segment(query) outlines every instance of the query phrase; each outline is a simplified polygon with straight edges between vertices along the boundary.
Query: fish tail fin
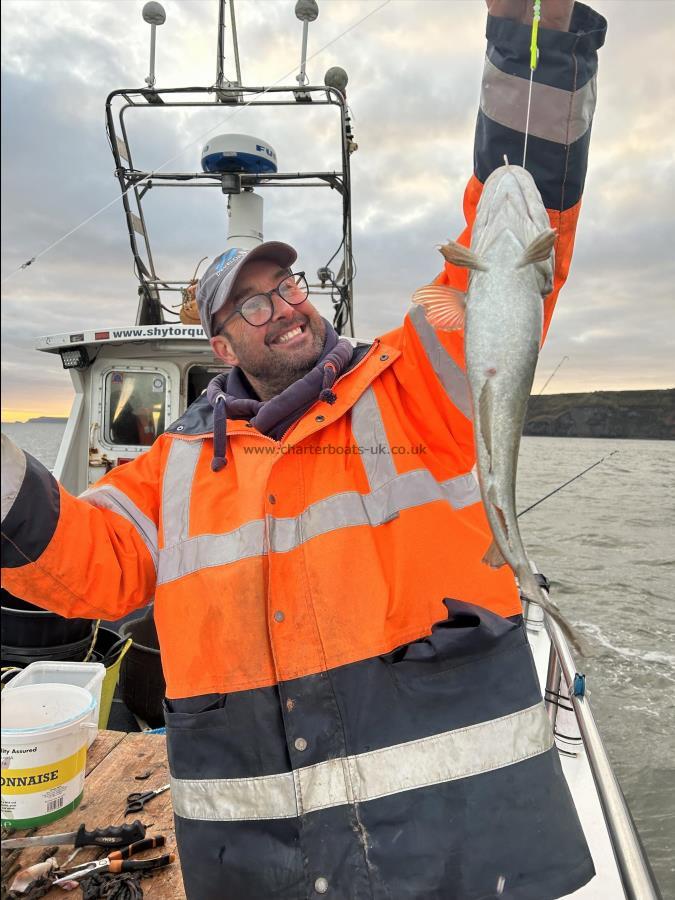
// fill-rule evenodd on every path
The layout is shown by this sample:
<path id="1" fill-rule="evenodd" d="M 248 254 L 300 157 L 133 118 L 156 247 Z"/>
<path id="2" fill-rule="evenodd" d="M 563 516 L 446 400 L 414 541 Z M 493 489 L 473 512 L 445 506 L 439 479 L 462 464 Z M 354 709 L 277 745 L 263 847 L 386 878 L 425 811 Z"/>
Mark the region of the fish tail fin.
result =
<path id="1" fill-rule="evenodd" d="M 431 284 L 418 289 L 412 296 L 412 303 L 422 306 L 429 322 L 433 327 L 449 331 L 461 329 L 464 325 L 465 317 L 466 295 L 446 285 L 437 285 Z"/>

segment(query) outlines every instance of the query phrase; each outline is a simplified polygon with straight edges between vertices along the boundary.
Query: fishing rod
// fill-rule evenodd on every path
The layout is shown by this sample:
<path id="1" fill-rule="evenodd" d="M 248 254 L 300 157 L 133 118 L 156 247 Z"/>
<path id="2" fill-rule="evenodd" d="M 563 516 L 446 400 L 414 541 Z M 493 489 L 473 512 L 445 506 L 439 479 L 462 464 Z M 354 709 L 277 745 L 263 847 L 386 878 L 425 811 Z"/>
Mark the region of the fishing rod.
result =
<path id="1" fill-rule="evenodd" d="M 537 396 L 540 396 L 546 388 L 565 361 L 570 357 L 566 355 L 562 357 L 562 358 L 549 377 L 546 381 L 541 389 L 537 394 Z"/>
<path id="2" fill-rule="evenodd" d="M 604 460 L 609 458 L 620 451 L 615 450 L 595 462 L 544 496 L 528 507 L 517 514 L 518 518 L 522 516 L 576 480 L 581 477 L 592 469 L 601 464 Z"/>

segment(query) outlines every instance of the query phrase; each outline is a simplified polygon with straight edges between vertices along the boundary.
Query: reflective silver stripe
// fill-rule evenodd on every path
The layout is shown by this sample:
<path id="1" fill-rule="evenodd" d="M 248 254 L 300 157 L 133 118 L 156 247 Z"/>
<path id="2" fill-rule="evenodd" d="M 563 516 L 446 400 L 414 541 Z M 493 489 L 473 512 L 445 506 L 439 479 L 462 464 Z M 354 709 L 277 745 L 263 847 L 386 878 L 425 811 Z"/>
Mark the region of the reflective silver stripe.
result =
<path id="1" fill-rule="evenodd" d="M 472 505 L 481 501 L 480 488 L 473 471 L 464 475 L 453 478 L 441 483 L 441 488 L 448 502 L 456 509 L 460 509 Z"/>
<path id="2" fill-rule="evenodd" d="M 121 515 L 133 524 L 148 550 L 152 558 L 156 571 L 158 566 L 158 534 L 156 524 L 140 510 L 132 500 L 121 490 L 111 485 L 93 486 L 81 494 L 78 498 L 97 508 L 109 509 Z"/>
<path id="3" fill-rule="evenodd" d="M 189 535 L 189 523 L 190 503 L 194 473 L 202 447 L 203 440 L 191 441 L 173 439 L 171 443 L 164 474 L 162 496 L 163 545 L 167 548 L 187 540 Z"/>
<path id="4" fill-rule="evenodd" d="M 308 540 L 330 531 L 363 525 L 377 526 L 389 521 L 402 510 L 437 501 L 447 501 L 455 510 L 480 502 L 480 492 L 474 476 L 469 473 L 439 483 L 427 469 L 419 469 L 399 475 L 382 488 L 365 495 L 355 491 L 335 494 L 312 504 L 297 517 L 268 518 L 270 548 L 271 552 L 289 552 Z M 263 519 L 252 521 L 229 533 L 200 535 L 182 543 L 160 550 L 158 584 L 163 584 L 204 568 L 227 564 L 241 559 L 265 554 Z"/>
<path id="5" fill-rule="evenodd" d="M 172 799 L 174 812 L 183 818 L 222 821 L 291 818 L 330 807 L 362 802 L 490 772 L 547 752 L 553 745 L 552 733 L 543 702 L 529 708 L 494 720 L 373 751 L 323 762 L 287 773 L 256 778 L 220 779 L 172 779 Z"/>
<path id="6" fill-rule="evenodd" d="M 468 418 L 472 419 L 472 409 L 468 383 L 465 373 L 455 362 L 442 345 L 432 326 L 428 323 L 422 306 L 414 305 L 408 314 L 427 355 L 433 369 L 454 405 Z"/>
<path id="7" fill-rule="evenodd" d="M 346 492 L 326 498 L 311 505 L 298 517 L 270 518 L 270 545 L 273 552 L 288 552 L 306 541 L 325 533 L 343 528 L 364 525 L 378 526 L 385 523 L 402 510 L 416 507 L 439 500 L 445 500 L 456 510 L 480 501 L 480 492 L 474 476 L 470 473 L 438 483 L 427 469 L 421 469 L 399 475 L 387 485 L 372 493 L 363 495 L 357 492 Z"/>
<path id="8" fill-rule="evenodd" d="M 529 134 L 567 146 L 582 137 L 591 125 L 596 102 L 596 79 L 594 75 L 582 88 L 573 92 L 543 84 L 533 83 L 529 127 Z M 481 92 L 481 109 L 485 115 L 499 124 L 519 132 L 524 132 L 527 115 L 529 80 L 521 77 L 504 73 L 486 57 Z"/>
<path id="9" fill-rule="evenodd" d="M 1 518 L 3 522 L 11 509 L 23 483 L 26 473 L 27 462 L 25 453 L 13 443 L 10 438 L 2 433 L 1 442 L 2 446 L 1 469 L 1 482 L 2 486 L 1 497 Z"/>
<path id="10" fill-rule="evenodd" d="M 162 584 L 206 568 L 229 564 L 241 559 L 264 555 L 264 520 L 254 520 L 233 531 L 222 534 L 204 534 L 160 550 L 157 584 Z"/>
<path id="11" fill-rule="evenodd" d="M 351 425 L 353 437 L 360 449 L 360 457 L 365 469 L 371 491 L 378 489 L 396 477 L 396 471 L 380 410 L 372 387 L 368 387 L 351 409 Z"/>

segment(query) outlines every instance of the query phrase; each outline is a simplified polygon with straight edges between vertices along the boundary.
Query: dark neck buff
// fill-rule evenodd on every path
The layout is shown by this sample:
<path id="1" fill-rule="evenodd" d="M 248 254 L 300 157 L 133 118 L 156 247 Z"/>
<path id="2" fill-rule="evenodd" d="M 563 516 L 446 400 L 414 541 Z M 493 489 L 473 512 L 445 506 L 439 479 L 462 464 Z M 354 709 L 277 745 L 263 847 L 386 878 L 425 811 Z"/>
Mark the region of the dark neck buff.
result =
<path id="1" fill-rule="evenodd" d="M 315 367 L 276 396 L 266 401 L 261 401 L 252 396 L 251 389 L 241 371 L 236 368 L 230 373 L 216 376 L 207 386 L 207 398 L 214 409 L 214 457 L 211 464 L 213 471 L 220 471 L 226 464 L 227 419 L 246 419 L 262 433 L 278 440 L 287 428 L 295 421 L 318 399 L 333 404 L 337 398 L 333 390 L 334 383 L 351 362 L 354 350 L 350 342 L 344 338 L 339 338 L 332 326 L 326 321 L 326 336 L 323 350 Z"/>

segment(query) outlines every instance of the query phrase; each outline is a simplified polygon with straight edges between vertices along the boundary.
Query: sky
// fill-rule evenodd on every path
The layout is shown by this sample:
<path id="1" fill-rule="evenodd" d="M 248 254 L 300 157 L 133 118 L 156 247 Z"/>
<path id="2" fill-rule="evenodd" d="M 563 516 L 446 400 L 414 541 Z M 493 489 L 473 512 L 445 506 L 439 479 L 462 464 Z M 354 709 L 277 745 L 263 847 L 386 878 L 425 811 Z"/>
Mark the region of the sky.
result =
<path id="1" fill-rule="evenodd" d="M 74 392 L 58 357 L 33 350 L 39 335 L 134 323 L 138 289 L 103 119 L 106 95 L 118 87 L 141 87 L 149 69 L 150 31 L 137 0 L 2 0 L 2 419 L 10 422 L 40 415 L 67 415 Z M 319 0 L 319 17 L 309 28 L 308 71 L 311 84 L 322 83 L 326 69 L 340 64 L 349 74 L 347 93 L 359 149 L 352 157 L 356 334 L 366 340 L 399 325 L 415 288 L 430 281 L 442 267 L 436 245 L 462 231 L 461 197 L 472 168 L 472 144 L 484 56 L 485 5 L 482 0 L 392 0 L 381 9 L 382 0 Z M 546 393 L 662 388 L 675 386 L 675 107 L 671 98 L 675 76 L 675 0 L 598 0 L 592 5 L 609 20 L 608 37 L 600 53 L 597 106 L 575 256 L 535 378 L 535 393 L 565 356 Z M 137 168 L 156 168 L 171 159 L 170 170 L 198 171 L 204 134 L 235 131 L 263 137 L 277 149 L 280 170 L 330 169 L 338 163 L 336 118 L 329 111 L 302 106 L 281 115 L 265 110 L 218 110 L 170 117 L 165 112 L 128 121 Z M 221 252 L 227 235 L 225 200 L 218 190 L 153 190 L 146 207 L 155 260 L 162 278 L 188 280 L 200 258 Z M 243 82 L 247 84 L 294 83 L 300 59 L 301 25 L 294 15 L 294 0 L 236 0 Z M 215 80 L 217 0 L 165 0 L 166 23 L 157 30 L 156 86 L 211 85 Z M 299 249 L 299 264 L 310 274 L 326 262 L 340 241 L 339 199 L 335 191 L 275 189 L 265 192 L 265 238 L 287 240 Z M 60 241 L 26 270 L 16 267 Z M 225 73 L 234 77 L 232 54 L 228 51 Z M 95 214 L 93 219 L 64 240 L 60 239 Z"/>

